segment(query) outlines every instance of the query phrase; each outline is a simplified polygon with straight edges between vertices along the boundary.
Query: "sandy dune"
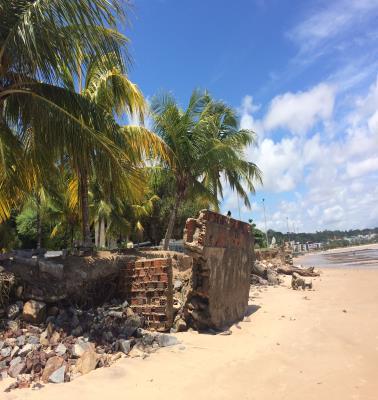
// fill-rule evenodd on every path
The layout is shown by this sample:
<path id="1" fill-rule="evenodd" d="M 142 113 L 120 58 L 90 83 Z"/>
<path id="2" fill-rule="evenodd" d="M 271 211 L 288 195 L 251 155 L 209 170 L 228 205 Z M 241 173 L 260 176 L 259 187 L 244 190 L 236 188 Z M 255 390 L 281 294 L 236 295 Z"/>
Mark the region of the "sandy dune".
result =
<path id="1" fill-rule="evenodd" d="M 315 291 L 297 292 L 281 287 L 252 292 L 249 321 L 239 323 L 233 327 L 231 336 L 215 336 L 186 333 L 178 335 L 184 345 L 169 349 L 164 349 L 146 359 L 122 359 L 110 368 L 97 370 L 68 384 L 46 385 L 42 390 L 34 391 L 26 389 L 0 394 L 0 399 L 76 400 L 173 399 L 177 400 L 194 399 L 291 399 L 342 400 L 346 399 L 377 400 L 378 394 L 378 269 L 362 270 L 325 269 L 321 277 L 314 280 Z M 0 388 L 5 388 L 2 382 Z"/>

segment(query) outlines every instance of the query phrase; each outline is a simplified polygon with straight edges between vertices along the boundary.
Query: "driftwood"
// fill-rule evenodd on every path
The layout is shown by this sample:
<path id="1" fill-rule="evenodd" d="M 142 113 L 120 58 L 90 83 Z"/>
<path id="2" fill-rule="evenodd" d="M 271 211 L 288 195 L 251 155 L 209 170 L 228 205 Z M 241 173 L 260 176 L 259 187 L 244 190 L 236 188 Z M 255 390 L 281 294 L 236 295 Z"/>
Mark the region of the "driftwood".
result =
<path id="1" fill-rule="evenodd" d="M 305 268 L 301 268 L 292 266 L 289 266 L 285 265 L 287 266 L 282 266 L 277 268 L 277 272 L 281 274 L 289 275 L 293 275 L 293 273 L 297 273 L 298 275 L 310 277 L 314 277 L 319 276 L 319 273 L 314 271 L 314 267 Z"/>

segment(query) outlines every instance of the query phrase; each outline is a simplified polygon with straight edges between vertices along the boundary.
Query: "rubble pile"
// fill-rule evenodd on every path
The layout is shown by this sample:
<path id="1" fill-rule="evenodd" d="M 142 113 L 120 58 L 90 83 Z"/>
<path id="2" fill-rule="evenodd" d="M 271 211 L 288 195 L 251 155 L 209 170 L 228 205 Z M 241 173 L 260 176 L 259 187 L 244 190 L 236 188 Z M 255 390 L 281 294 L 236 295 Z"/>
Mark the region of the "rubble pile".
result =
<path id="1" fill-rule="evenodd" d="M 83 310 L 72 306 L 60 307 L 55 305 L 49 306 L 42 302 L 31 300 L 26 302 L 18 301 L 8 306 L 0 322 L 0 380 L 9 377 L 17 379 L 8 389 L 30 387 L 37 388 L 46 383 L 60 383 L 70 381 L 97 368 L 109 366 L 118 359 L 126 356 L 144 358 L 159 348 L 178 344 L 176 337 L 167 334 L 150 332 L 143 329 L 145 325 L 143 317 L 135 314 L 127 302 L 121 302 L 114 300 L 99 307 Z"/>
<path id="2" fill-rule="evenodd" d="M 280 275 L 291 275 L 295 278 L 299 276 L 304 277 L 314 277 L 319 276 L 319 273 L 314 270 L 314 267 L 304 268 L 300 266 L 293 266 L 292 256 L 286 251 L 281 255 L 278 253 L 275 257 L 269 260 L 261 258 L 258 260 L 256 259 L 253 264 L 251 269 L 250 282 L 253 285 L 280 285 L 283 281 Z M 298 284 L 291 286 L 295 289 L 302 287 L 310 287 L 310 285 L 306 283 L 306 285 Z"/>

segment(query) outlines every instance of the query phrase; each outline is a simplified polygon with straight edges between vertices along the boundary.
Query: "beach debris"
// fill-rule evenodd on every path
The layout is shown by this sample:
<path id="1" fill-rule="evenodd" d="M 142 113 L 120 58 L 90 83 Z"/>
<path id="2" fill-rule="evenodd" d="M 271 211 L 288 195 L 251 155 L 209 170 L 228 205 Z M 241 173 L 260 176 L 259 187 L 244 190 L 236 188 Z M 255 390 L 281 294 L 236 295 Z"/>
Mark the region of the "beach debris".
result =
<path id="1" fill-rule="evenodd" d="M 95 369 L 108 366 L 115 362 L 122 357 L 139 357 L 143 359 L 161 347 L 168 347 L 180 344 L 178 340 L 174 335 L 148 331 L 144 329 L 144 321 L 142 317 L 132 312 L 128 303 L 114 299 L 95 308 L 81 309 L 70 306 L 50 306 L 47 310 L 44 303 L 29 301 L 25 303 L 24 307 L 19 307 L 20 312 L 16 316 L 11 315 L 13 319 L 3 320 L 4 330 L 0 331 L 0 376 L 5 377 L 9 376 L 18 380 L 8 387 L 7 392 L 16 388 L 30 387 L 35 390 L 41 388 L 41 384 L 66 382 L 88 373 Z M 78 338 L 72 334 L 78 327 L 82 333 Z M 45 319 L 37 324 L 33 321 L 40 321 L 43 315 Z M 8 322 L 14 323 L 16 328 L 9 326 Z M 24 310 L 27 317 L 23 320 L 24 314 L 20 310 Z"/>

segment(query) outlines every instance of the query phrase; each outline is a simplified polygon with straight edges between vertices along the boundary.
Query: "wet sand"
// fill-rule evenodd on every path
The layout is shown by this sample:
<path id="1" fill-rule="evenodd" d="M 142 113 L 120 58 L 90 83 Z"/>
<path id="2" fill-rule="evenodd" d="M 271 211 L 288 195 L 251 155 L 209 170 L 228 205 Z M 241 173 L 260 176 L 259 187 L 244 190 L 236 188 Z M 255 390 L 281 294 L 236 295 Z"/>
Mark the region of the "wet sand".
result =
<path id="1" fill-rule="evenodd" d="M 60 400 L 77 399 L 84 400 L 165 399 L 265 399 L 269 400 L 322 399 L 340 400 L 351 399 L 376 400 L 378 395 L 378 269 L 324 269 L 321 277 L 313 279 L 315 291 L 294 291 L 286 287 L 252 289 L 248 321 L 232 326 L 232 336 L 213 336 L 188 332 L 177 335 L 182 342 L 182 346 L 163 349 L 145 359 L 123 359 L 109 368 L 97 370 L 70 383 L 56 385 L 50 384 L 37 391 L 28 389 L 16 390 L 9 393 L 0 392 L 0 399 Z M 8 384 L 0 381 L 0 391 Z"/>
<path id="2" fill-rule="evenodd" d="M 350 267 L 378 267 L 378 244 L 354 246 L 344 248 L 340 248 L 326 251 L 310 253 L 298 257 L 293 260 L 296 265 L 300 264 L 304 266 L 313 266 L 311 265 L 326 267 L 339 267 L 343 268 Z"/>

